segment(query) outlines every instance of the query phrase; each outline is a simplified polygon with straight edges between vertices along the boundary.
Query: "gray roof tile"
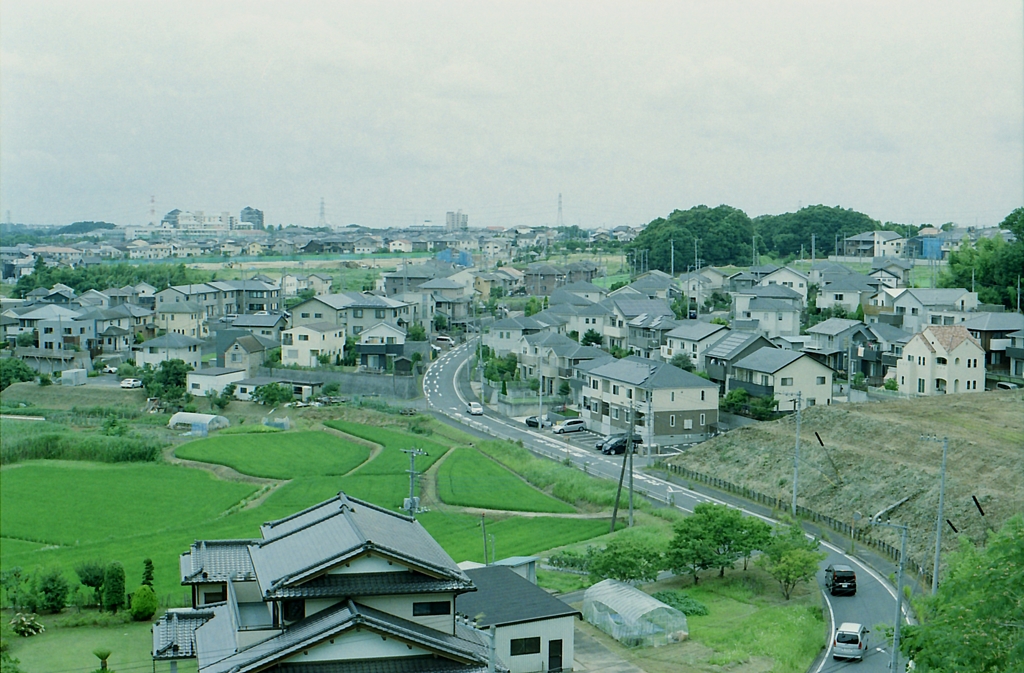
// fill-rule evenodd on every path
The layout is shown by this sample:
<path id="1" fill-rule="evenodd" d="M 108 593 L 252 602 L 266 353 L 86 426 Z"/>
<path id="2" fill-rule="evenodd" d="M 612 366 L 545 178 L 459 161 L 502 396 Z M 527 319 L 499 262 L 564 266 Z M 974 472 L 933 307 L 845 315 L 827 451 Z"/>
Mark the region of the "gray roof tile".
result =
<path id="1" fill-rule="evenodd" d="M 501 566 L 490 566 L 466 571 L 477 587 L 477 592 L 459 595 L 456 599 L 456 611 L 482 626 L 515 624 L 572 615 L 579 615 L 578 611 L 521 576 L 510 568 Z"/>

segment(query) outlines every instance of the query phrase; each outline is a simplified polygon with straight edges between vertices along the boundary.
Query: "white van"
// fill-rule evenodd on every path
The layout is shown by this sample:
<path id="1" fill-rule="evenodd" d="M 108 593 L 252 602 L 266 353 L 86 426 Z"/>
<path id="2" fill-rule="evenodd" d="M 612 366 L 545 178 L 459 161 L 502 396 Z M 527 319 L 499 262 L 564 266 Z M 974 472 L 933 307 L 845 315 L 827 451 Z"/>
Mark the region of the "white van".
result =
<path id="1" fill-rule="evenodd" d="M 833 642 L 833 659 L 845 659 L 862 660 L 868 649 L 867 636 L 870 632 L 863 624 L 853 623 L 843 623 L 837 628 Z"/>

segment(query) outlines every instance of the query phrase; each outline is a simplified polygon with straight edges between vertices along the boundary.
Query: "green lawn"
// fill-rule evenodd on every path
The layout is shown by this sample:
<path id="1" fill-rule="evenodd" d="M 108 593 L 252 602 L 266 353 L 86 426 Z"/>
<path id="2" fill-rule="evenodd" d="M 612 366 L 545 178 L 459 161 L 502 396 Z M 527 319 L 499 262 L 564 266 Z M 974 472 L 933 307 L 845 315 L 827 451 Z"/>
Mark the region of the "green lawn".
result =
<path id="1" fill-rule="evenodd" d="M 288 479 L 304 476 L 329 476 L 345 474 L 367 460 L 371 450 L 362 445 L 347 441 L 329 433 L 309 431 L 301 432 L 254 434 L 237 434 L 211 437 L 187 443 L 177 448 L 175 454 L 180 458 L 226 465 L 244 474 L 267 478 Z"/>
<path id="2" fill-rule="evenodd" d="M 359 469 L 357 474 L 361 476 L 370 475 L 388 475 L 401 474 L 406 475 L 409 468 L 409 456 L 400 450 L 415 448 L 425 450 L 428 454 L 416 457 L 416 470 L 423 472 L 452 447 L 422 437 L 394 430 L 338 420 L 328 420 L 324 425 L 381 445 L 385 448 L 371 461 Z"/>
<path id="3" fill-rule="evenodd" d="M 537 512 L 571 513 L 575 511 L 571 506 L 537 490 L 496 462 L 473 449 L 456 449 L 440 466 L 437 476 L 438 494 L 443 502 L 453 505 L 491 509 Z"/>

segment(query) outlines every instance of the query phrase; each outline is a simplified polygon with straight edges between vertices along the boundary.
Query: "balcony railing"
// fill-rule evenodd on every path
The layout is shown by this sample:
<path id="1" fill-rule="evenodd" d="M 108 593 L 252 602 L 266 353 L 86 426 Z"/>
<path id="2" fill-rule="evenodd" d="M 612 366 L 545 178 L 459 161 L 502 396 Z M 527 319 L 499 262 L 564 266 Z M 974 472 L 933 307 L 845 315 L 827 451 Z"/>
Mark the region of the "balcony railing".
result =
<path id="1" fill-rule="evenodd" d="M 768 397 L 774 395 L 774 388 L 771 386 L 765 386 L 744 381 L 732 377 L 729 381 L 729 390 L 740 389 L 745 389 L 752 397 Z"/>

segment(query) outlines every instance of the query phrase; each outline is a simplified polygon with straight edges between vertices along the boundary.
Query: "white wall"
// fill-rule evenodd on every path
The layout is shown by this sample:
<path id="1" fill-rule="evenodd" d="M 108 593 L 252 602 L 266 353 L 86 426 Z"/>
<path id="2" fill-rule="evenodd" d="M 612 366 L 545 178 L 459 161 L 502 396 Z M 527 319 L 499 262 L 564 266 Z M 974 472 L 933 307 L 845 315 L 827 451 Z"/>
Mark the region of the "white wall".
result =
<path id="1" fill-rule="evenodd" d="M 574 616 L 565 616 L 558 618 L 500 627 L 496 629 L 496 651 L 498 658 L 510 668 L 511 673 L 533 673 L 547 670 L 550 640 L 562 640 L 562 654 L 563 670 L 572 670 L 574 655 Z M 541 641 L 539 654 L 510 656 L 510 643 L 512 639 L 528 638 L 539 637 Z"/>

